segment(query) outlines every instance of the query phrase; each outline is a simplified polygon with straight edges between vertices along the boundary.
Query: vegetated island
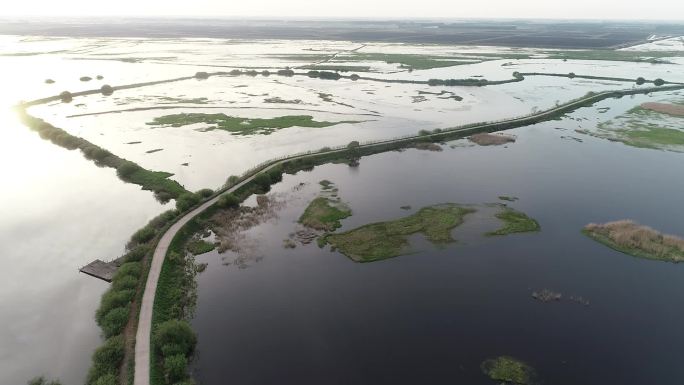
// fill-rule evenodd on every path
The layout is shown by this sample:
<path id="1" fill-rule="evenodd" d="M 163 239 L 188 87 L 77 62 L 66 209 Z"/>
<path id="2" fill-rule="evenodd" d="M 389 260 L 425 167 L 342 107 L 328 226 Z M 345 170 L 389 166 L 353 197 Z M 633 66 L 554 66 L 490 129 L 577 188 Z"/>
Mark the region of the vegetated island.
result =
<path id="1" fill-rule="evenodd" d="M 484 374 L 488 376 L 492 380 L 506 384 L 529 385 L 534 383 L 535 373 L 534 369 L 525 363 L 510 356 L 501 356 L 496 358 L 486 360 L 481 364 L 481 368 Z"/>
<path id="2" fill-rule="evenodd" d="M 602 224 L 591 223 L 585 226 L 582 232 L 591 238 L 613 249 L 629 255 L 642 258 L 676 263 L 684 262 L 684 239 L 673 235 L 663 234 L 647 226 L 640 225 L 634 221 L 628 220 L 621 220 Z"/>
<path id="3" fill-rule="evenodd" d="M 327 197 L 322 196 L 314 199 L 305 210 L 298 222 L 310 228 L 317 230 L 329 232 L 341 227 L 341 220 L 346 218 L 352 215 L 352 211 L 347 206 L 340 202 L 335 202 Z"/>
<path id="4" fill-rule="evenodd" d="M 497 236 L 506 235 L 514 233 L 537 232 L 541 230 L 541 227 L 537 221 L 523 213 L 506 206 L 503 207 L 505 208 L 494 216 L 503 222 L 503 226 L 495 231 L 489 232 L 485 235 L 490 236 Z"/>
<path id="5" fill-rule="evenodd" d="M 483 146 L 491 146 L 502 145 L 515 142 L 516 138 L 512 136 L 501 134 L 481 133 L 476 134 L 472 135 L 467 139 L 472 142 L 478 145 Z"/>
<path id="6" fill-rule="evenodd" d="M 409 245 L 407 237 L 412 234 L 423 233 L 429 241 L 437 244 L 455 242 L 450 233 L 452 229 L 462 224 L 466 215 L 476 211 L 472 208 L 449 203 L 422 208 L 413 215 L 390 221 L 369 224 L 343 233 L 326 235 L 323 240 L 356 262 L 371 262 L 399 256 L 406 253 Z"/>
<path id="7" fill-rule="evenodd" d="M 311 116 L 307 115 L 297 115 L 283 116 L 271 118 L 253 118 L 255 119 L 229 116 L 222 113 L 213 114 L 195 113 L 183 113 L 177 114 L 167 115 L 155 118 L 152 122 L 146 124 L 152 126 L 180 127 L 195 124 L 205 124 L 206 126 L 200 130 L 205 131 L 209 131 L 215 129 L 220 129 L 228 131 L 237 135 L 246 135 L 259 134 L 268 135 L 280 129 L 294 127 L 305 127 L 322 128 L 344 123 L 359 123 L 359 121 L 339 121 L 335 122 L 317 121 Z"/>

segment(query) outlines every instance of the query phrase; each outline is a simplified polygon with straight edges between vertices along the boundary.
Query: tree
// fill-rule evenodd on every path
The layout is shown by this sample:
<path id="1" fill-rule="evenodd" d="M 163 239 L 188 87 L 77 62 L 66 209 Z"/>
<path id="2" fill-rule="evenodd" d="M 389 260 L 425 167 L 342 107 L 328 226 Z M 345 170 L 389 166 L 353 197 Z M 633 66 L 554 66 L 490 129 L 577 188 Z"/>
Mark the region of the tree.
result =
<path id="1" fill-rule="evenodd" d="M 201 198 L 199 195 L 191 193 L 182 193 L 176 200 L 176 207 L 181 213 L 186 211 L 195 205 L 200 202 Z"/>
<path id="2" fill-rule="evenodd" d="M 352 81 L 356 81 L 359 80 L 360 76 L 357 74 L 353 74 L 349 76 Z"/>
<path id="3" fill-rule="evenodd" d="M 570 72 L 568 75 L 569 78 L 572 79 L 576 77 L 576 74 L 574 72 Z"/>
<path id="4" fill-rule="evenodd" d="M 351 141 L 347 146 L 348 149 L 352 149 L 356 148 L 360 146 L 360 143 L 357 141 Z"/>
<path id="5" fill-rule="evenodd" d="M 198 79 L 203 80 L 208 79 L 210 75 L 206 72 L 200 71 L 195 74 L 195 78 Z"/>
<path id="6" fill-rule="evenodd" d="M 263 190 L 268 190 L 270 187 L 271 183 L 271 179 L 268 174 L 262 172 L 257 175 L 256 176 L 253 181 L 259 187 Z"/>
<path id="7" fill-rule="evenodd" d="M 106 84 L 102 86 L 100 90 L 103 95 L 105 96 L 109 96 L 113 94 L 114 90 L 112 86 Z"/>
<path id="8" fill-rule="evenodd" d="M 636 80 L 636 84 L 638 85 L 642 85 L 646 82 L 645 78 L 641 77 L 638 77 Z"/>
<path id="9" fill-rule="evenodd" d="M 221 196 L 218 201 L 218 206 L 222 208 L 226 208 L 238 206 L 240 204 L 240 200 L 235 195 L 231 193 L 228 193 Z"/>
<path id="10" fill-rule="evenodd" d="M 62 102 L 66 103 L 70 103 L 73 99 L 73 95 L 68 91 L 63 91 L 59 96 Z"/>
<path id="11" fill-rule="evenodd" d="M 665 84 L 665 81 L 663 79 L 659 78 L 658 78 L 654 80 L 653 84 L 656 86 L 661 86 Z"/>

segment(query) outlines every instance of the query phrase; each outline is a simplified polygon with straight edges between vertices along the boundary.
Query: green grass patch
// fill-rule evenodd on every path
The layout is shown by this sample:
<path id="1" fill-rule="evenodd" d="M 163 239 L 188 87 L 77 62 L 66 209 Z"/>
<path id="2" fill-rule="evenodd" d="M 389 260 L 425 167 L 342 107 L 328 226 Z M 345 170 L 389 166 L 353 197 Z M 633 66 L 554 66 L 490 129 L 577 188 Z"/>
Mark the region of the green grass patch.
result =
<path id="1" fill-rule="evenodd" d="M 183 113 L 158 117 L 146 124 L 154 126 L 163 126 L 180 127 L 193 124 L 204 124 L 207 126 L 202 130 L 222 129 L 238 135 L 248 135 L 259 134 L 268 135 L 280 129 L 294 127 L 311 127 L 318 128 L 327 127 L 343 123 L 360 123 L 357 121 L 340 121 L 336 122 L 316 121 L 312 116 L 306 115 L 295 115 L 283 116 L 272 118 L 253 118 L 255 119 L 229 116 L 222 113 L 216 114 L 190 113 Z"/>
<path id="2" fill-rule="evenodd" d="M 463 207 L 455 204 L 442 204 L 423 208 L 413 215 L 395 220 L 370 224 L 339 234 L 331 234 L 325 237 L 326 241 L 345 255 L 357 262 L 372 262 L 404 255 L 410 252 L 409 247 L 408 236 L 413 234 L 420 233 L 424 234 L 429 241 L 435 244 L 441 244 L 455 242 L 451 235 L 451 230 L 463 223 L 464 218 L 467 214 L 475 212 L 475 209 Z"/>
<path id="3" fill-rule="evenodd" d="M 534 383 L 535 371 L 529 365 L 512 357 L 506 356 L 502 356 L 492 359 L 488 359 L 481 364 L 481 368 L 484 374 L 494 381 L 519 385 L 528 385 Z"/>
<path id="4" fill-rule="evenodd" d="M 496 230 L 485 234 L 488 236 L 500 236 L 514 233 L 537 232 L 541 230 L 539 223 L 525 214 L 507 207 L 500 212 L 494 215 L 503 222 L 503 226 Z"/>
<path id="5" fill-rule="evenodd" d="M 188 241 L 187 250 L 194 255 L 198 255 L 202 254 L 207 253 L 215 249 L 215 244 L 200 239 L 198 240 L 193 240 L 189 242 Z"/>
<path id="6" fill-rule="evenodd" d="M 333 231 L 341 226 L 341 220 L 346 218 L 352 215 L 351 210 L 347 207 L 340 203 L 334 204 L 326 197 L 318 197 L 310 203 L 298 221 L 305 226 L 318 230 L 327 231 Z"/>

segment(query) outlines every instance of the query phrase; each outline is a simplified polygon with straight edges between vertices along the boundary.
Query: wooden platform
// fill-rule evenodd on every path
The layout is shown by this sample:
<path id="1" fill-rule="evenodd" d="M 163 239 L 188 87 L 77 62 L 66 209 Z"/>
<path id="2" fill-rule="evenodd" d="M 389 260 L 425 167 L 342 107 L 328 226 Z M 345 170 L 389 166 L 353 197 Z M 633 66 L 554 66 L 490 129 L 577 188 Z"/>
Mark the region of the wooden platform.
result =
<path id="1" fill-rule="evenodd" d="M 107 262 L 98 259 L 79 269 L 79 271 L 86 274 L 96 278 L 101 279 L 107 282 L 111 282 L 118 268 L 118 264 L 117 261 Z"/>

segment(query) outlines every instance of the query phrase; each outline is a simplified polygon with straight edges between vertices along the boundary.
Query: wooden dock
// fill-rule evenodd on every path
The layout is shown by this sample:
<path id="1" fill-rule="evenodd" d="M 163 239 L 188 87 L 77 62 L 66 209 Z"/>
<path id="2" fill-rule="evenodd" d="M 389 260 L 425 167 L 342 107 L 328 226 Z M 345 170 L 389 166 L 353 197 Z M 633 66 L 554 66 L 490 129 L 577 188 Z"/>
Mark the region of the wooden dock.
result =
<path id="1" fill-rule="evenodd" d="M 96 278 L 101 279 L 107 282 L 111 282 L 119 266 L 118 260 L 107 262 L 98 259 L 79 269 L 79 271 L 83 273 Z"/>

